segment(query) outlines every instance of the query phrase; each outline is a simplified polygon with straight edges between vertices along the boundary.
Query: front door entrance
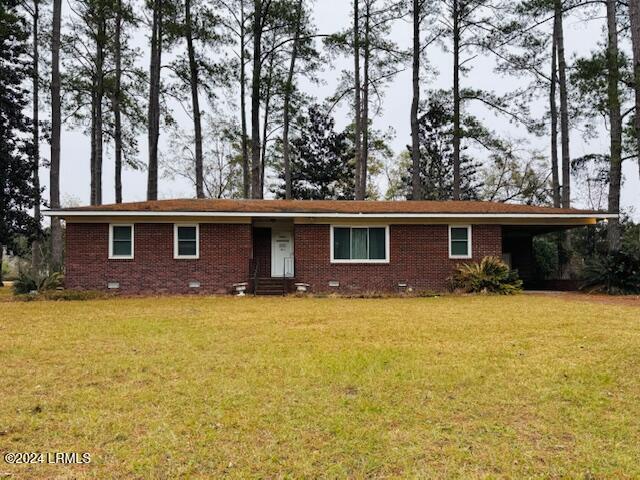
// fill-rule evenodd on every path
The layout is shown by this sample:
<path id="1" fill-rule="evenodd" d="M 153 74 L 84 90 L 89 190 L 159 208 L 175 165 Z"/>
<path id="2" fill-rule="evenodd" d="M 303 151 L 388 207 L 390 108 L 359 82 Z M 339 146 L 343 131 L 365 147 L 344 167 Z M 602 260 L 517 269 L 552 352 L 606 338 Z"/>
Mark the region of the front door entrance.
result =
<path id="1" fill-rule="evenodd" d="M 255 263 L 254 267 L 259 278 L 260 277 L 269 277 L 271 273 L 271 228 L 253 228 L 253 258 Z"/>
<path id="2" fill-rule="evenodd" d="M 293 233 L 290 229 L 284 228 L 273 227 L 271 234 L 272 251 L 271 258 L 271 277 L 283 277 L 292 278 L 294 275 L 294 262 Z"/>

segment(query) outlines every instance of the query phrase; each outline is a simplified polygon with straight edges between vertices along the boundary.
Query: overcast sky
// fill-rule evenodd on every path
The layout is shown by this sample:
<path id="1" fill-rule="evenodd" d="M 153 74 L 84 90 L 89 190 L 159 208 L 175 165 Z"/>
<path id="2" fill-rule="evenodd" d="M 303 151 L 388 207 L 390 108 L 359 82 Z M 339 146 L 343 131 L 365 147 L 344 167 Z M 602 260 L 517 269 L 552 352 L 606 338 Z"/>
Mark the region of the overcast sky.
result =
<path id="1" fill-rule="evenodd" d="M 89 139 L 80 132 L 65 128 L 62 137 L 61 191 L 63 204 L 76 203 L 85 204 L 89 203 Z M 382 115 L 374 119 L 374 128 L 385 130 L 391 127 L 396 132 L 392 145 L 397 155 L 410 141 L 409 115 L 411 100 L 411 72 L 408 70 L 397 75 L 386 91 Z M 571 17 L 565 20 L 565 33 L 568 59 L 574 55 L 586 55 L 603 37 L 603 20 L 584 22 L 577 18 Z M 505 93 L 522 84 L 510 77 L 501 77 L 493 71 L 493 61 L 488 57 L 478 57 L 472 65 L 473 70 L 462 80 L 462 86 L 492 90 L 498 93 Z M 342 0 L 318 0 L 313 11 L 319 33 L 331 33 L 347 27 L 350 22 L 350 2 Z M 497 117 L 485 110 L 477 110 L 472 108 L 472 113 L 480 115 L 489 127 L 502 135 L 515 139 L 526 138 L 532 147 L 548 152 L 548 137 L 535 138 L 510 123 L 504 118 Z M 625 182 L 622 195 L 622 207 L 630 211 L 637 220 L 640 215 L 640 184 L 637 161 L 626 161 L 623 170 Z M 438 77 L 422 84 L 423 91 L 433 88 L 451 88 L 451 56 L 436 46 L 426 52 L 431 62 L 439 73 Z M 125 169 L 123 173 L 123 201 L 145 200 L 146 192 L 146 172 Z M 332 69 L 327 69 L 319 74 L 323 82 L 320 86 L 309 86 L 309 91 L 320 101 L 334 93 L 341 66 L 350 67 L 351 61 L 332 62 Z M 608 149 L 608 134 L 603 125 L 602 136 L 585 143 L 579 132 L 573 132 L 571 139 L 571 158 L 594 152 L 605 153 Z M 193 188 L 182 181 L 159 178 L 159 194 L 161 198 L 194 197 Z M 103 186 L 103 202 L 108 203 L 114 202 L 113 151 L 108 146 L 105 152 Z M 398 22 L 393 31 L 393 36 L 400 46 L 408 48 L 411 42 L 411 23 Z M 346 105 L 334 111 L 338 126 L 342 127 L 350 122 L 349 113 Z M 191 129 L 190 120 L 179 107 L 174 110 L 179 123 L 186 131 Z M 147 156 L 146 135 L 140 137 L 140 158 L 146 161 Z M 167 135 L 161 133 L 161 148 L 165 157 L 170 158 L 171 153 L 166 143 Z M 147 52 L 145 31 L 136 36 L 136 42 Z M 533 112 L 541 113 L 545 107 L 544 100 L 532 105 Z M 47 186 L 48 171 L 41 169 L 42 185 Z M 577 192 L 573 199 L 575 206 L 583 206 Z M 148 69 L 148 57 L 141 58 L 141 65 Z M 48 146 L 42 145 L 43 156 L 48 156 Z"/>

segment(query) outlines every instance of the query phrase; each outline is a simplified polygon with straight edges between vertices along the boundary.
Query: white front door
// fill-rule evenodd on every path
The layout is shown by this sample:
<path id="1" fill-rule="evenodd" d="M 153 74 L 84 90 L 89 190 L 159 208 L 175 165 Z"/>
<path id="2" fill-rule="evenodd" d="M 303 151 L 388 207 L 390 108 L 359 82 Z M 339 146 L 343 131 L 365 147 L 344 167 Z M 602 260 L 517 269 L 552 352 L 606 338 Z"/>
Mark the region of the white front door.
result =
<path id="1" fill-rule="evenodd" d="M 293 234 L 292 230 L 272 228 L 272 235 L 271 275 L 271 277 L 293 277 L 294 273 L 293 248 Z"/>

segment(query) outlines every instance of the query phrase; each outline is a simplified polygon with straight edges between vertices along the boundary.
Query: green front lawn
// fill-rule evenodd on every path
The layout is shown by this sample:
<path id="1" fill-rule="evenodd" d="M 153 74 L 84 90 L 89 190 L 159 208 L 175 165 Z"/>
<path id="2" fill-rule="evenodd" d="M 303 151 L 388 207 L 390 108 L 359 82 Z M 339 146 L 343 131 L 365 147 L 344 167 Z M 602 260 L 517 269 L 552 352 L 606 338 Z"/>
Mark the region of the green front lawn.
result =
<path id="1" fill-rule="evenodd" d="M 514 297 L 454 297 L 411 299 L 194 298 L 190 297 L 141 298 L 68 302 L 0 302 L 0 452 L 91 452 L 92 463 L 81 466 L 45 465 L 6 465 L 0 457 L 0 477 L 17 478 L 231 478 L 398 477 L 443 478 L 527 477 L 560 478 L 639 478 L 640 469 L 640 308 L 523 295 Z"/>

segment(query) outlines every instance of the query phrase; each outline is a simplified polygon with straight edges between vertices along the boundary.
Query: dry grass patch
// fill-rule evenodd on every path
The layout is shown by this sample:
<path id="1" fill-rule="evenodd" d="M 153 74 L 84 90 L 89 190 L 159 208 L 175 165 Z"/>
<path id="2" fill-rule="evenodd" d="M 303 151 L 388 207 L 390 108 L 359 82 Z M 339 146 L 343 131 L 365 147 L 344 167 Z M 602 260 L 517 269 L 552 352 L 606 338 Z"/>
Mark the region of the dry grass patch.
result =
<path id="1" fill-rule="evenodd" d="M 63 451 L 92 452 L 93 463 L 82 466 L 0 464 L 0 471 L 16 478 L 231 478 L 396 477 L 447 478 L 455 477 L 634 478 L 640 477 L 640 329 L 638 308 L 530 296 L 387 299 L 221 298 L 140 298 L 67 302 L 3 303 L 0 336 L 0 451 Z"/>
<path id="2" fill-rule="evenodd" d="M 12 290 L 12 286 L 13 282 L 4 281 L 4 286 L 0 286 L 0 301 L 8 300 L 12 297 L 13 293 Z"/>

